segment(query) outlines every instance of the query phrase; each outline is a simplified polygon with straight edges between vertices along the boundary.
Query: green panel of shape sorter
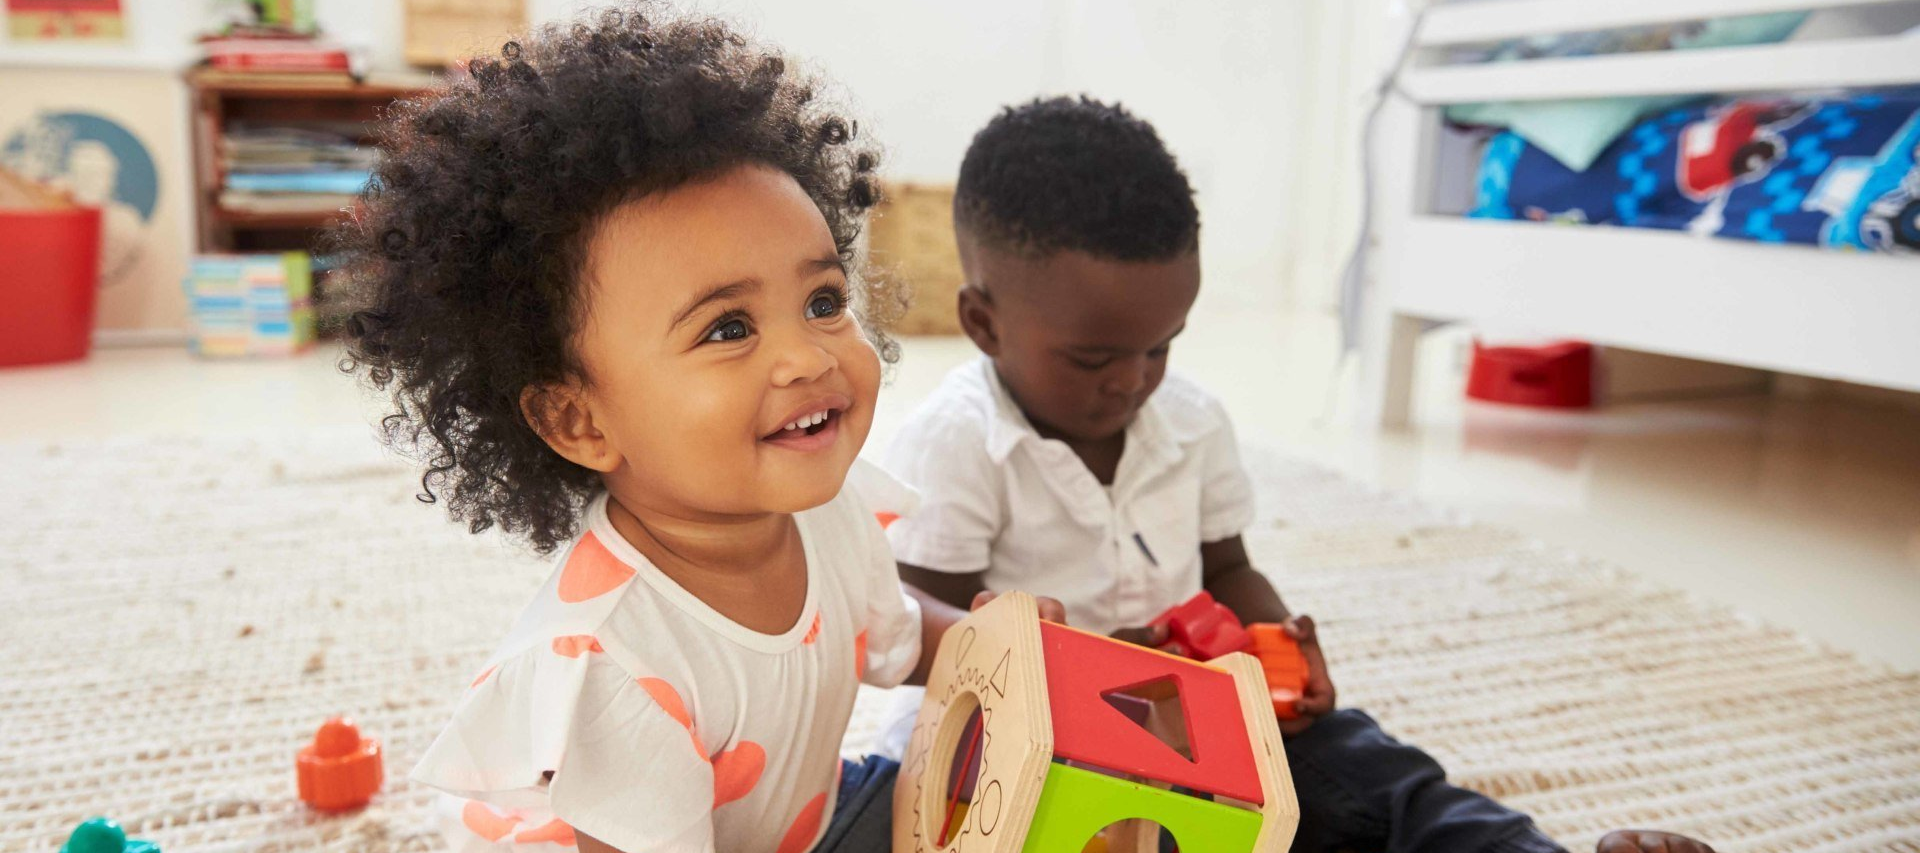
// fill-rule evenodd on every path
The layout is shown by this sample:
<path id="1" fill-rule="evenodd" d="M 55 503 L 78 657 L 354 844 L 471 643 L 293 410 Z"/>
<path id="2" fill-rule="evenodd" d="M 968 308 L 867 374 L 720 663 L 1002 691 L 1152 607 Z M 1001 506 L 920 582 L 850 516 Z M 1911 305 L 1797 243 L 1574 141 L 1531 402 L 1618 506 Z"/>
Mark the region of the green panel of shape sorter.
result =
<path id="1" fill-rule="evenodd" d="M 1252 850 L 1262 822 L 1259 813 L 1062 764 L 1055 763 L 1049 769 L 1025 842 L 1022 853 L 1079 853 L 1094 835 L 1117 821 L 1142 817 L 1156 822 L 1175 838 L 1182 853 L 1245 853 Z"/>

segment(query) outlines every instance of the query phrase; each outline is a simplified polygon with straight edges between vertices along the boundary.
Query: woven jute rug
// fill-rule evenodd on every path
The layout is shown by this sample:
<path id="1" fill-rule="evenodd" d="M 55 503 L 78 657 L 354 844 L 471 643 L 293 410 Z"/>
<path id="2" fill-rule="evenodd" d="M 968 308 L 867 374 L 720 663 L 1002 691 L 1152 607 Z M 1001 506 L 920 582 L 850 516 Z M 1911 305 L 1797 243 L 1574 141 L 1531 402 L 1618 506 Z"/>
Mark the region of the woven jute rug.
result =
<path id="1" fill-rule="evenodd" d="M 405 774 L 548 567 L 495 536 L 473 536 L 414 499 L 418 480 L 361 432 L 325 432 L 273 439 L 165 439 L 0 448 L 0 638 L 0 851 L 54 851 L 77 820 L 102 813 L 171 851 L 426 851 L 440 848 L 427 816 L 431 793 L 406 783 Z M 1295 607 L 1318 615 L 1344 705 L 1366 708 L 1392 732 L 1435 753 L 1458 780 L 1531 813 L 1545 830 L 1579 851 L 1610 827 L 1659 826 L 1701 835 L 1723 850 L 1920 850 L 1920 677 L 1871 666 L 1596 563 L 1255 450 L 1249 452 L 1262 492 L 1262 519 L 1248 535 L 1253 553 Z M 370 808 L 344 817 L 318 817 L 295 799 L 294 754 L 326 716 L 351 713 L 387 749 L 388 785 Z M 847 747 L 856 752 L 871 734 L 887 698 L 873 690 L 862 696 Z"/>

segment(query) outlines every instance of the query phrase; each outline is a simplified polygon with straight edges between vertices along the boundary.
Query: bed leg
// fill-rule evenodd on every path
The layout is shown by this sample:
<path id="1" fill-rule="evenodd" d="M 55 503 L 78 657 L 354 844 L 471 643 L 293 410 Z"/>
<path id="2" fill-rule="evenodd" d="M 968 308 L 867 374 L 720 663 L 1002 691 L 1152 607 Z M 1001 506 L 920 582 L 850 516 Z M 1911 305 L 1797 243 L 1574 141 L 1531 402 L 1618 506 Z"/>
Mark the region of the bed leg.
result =
<path id="1" fill-rule="evenodd" d="M 1362 423 L 1387 428 L 1402 428 L 1410 424 L 1414 383 L 1415 359 L 1418 341 L 1429 324 L 1417 318 L 1393 313 L 1370 349 L 1372 357 L 1362 370 L 1367 390 L 1365 403 L 1368 409 Z"/>

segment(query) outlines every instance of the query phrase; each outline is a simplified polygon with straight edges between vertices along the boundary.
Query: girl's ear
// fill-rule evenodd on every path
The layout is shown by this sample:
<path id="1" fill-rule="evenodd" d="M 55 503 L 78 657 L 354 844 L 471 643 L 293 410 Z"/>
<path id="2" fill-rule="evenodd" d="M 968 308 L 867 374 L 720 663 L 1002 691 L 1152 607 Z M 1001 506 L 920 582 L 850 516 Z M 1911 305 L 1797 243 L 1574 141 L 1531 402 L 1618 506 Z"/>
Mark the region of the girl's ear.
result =
<path id="1" fill-rule="evenodd" d="M 519 397 L 523 419 L 559 455 L 583 467 L 602 473 L 610 473 L 620 465 L 621 457 L 607 435 L 596 425 L 591 400 L 584 387 L 575 381 L 526 386 Z"/>
<path id="2" fill-rule="evenodd" d="M 999 354 L 1000 346 L 995 309 L 991 295 L 981 288 L 966 284 L 958 292 L 958 314 L 961 326 L 966 334 L 985 355 L 996 358 Z"/>

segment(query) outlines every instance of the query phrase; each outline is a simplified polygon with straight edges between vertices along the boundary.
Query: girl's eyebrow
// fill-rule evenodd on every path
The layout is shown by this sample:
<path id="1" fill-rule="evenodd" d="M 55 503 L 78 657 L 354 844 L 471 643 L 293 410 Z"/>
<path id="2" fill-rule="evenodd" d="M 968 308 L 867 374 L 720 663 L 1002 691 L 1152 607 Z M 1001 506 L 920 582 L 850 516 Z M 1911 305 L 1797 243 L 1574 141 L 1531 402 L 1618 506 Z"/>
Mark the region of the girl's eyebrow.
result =
<path id="1" fill-rule="evenodd" d="M 825 256 L 804 260 L 800 265 L 800 270 L 803 275 L 832 269 L 845 273 L 845 264 L 843 260 L 837 255 Z"/>
<path id="2" fill-rule="evenodd" d="M 679 327 L 692 315 L 702 307 L 714 302 L 732 299 L 757 290 L 760 286 L 757 280 L 745 279 L 712 287 L 698 295 L 676 313 L 668 330 Z"/>

